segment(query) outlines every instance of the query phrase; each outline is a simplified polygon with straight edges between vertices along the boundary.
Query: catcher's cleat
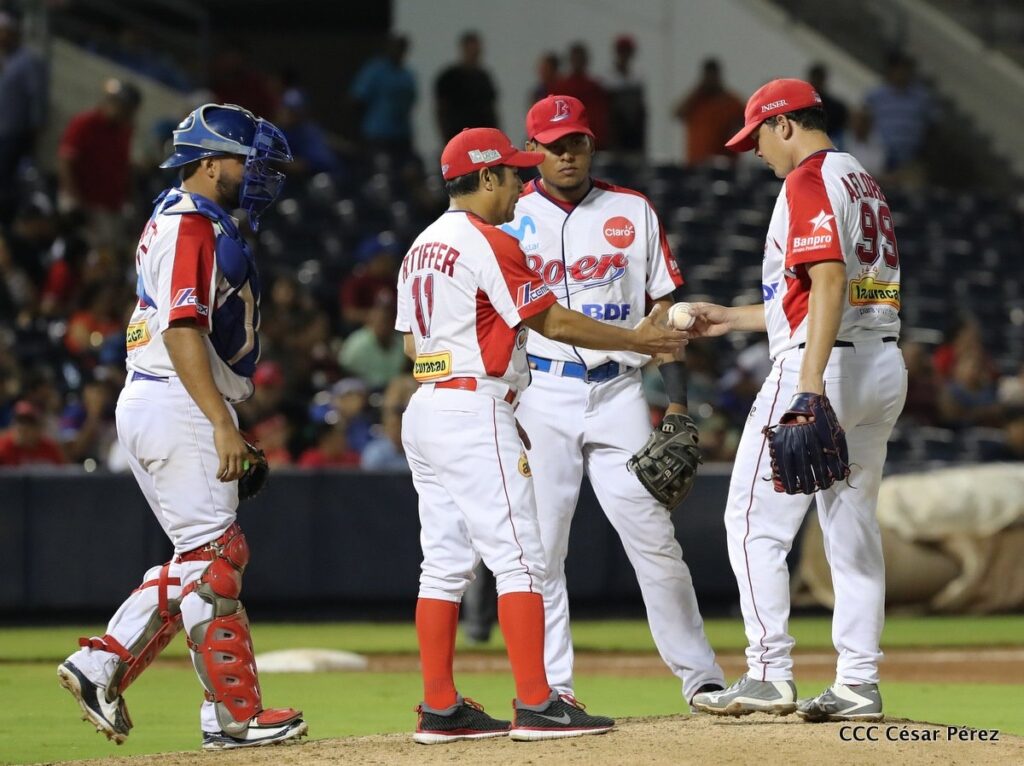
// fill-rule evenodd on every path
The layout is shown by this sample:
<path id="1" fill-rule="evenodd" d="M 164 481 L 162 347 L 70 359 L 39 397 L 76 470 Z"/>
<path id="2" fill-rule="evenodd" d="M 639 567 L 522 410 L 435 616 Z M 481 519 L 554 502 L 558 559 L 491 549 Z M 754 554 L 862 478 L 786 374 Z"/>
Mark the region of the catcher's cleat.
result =
<path id="1" fill-rule="evenodd" d="M 483 707 L 473 700 L 458 695 L 455 705 L 442 710 L 431 709 L 424 702 L 415 708 L 418 714 L 417 728 L 413 736 L 414 741 L 420 744 L 437 744 L 461 740 L 491 738 L 509 735 L 510 721 L 495 719 L 485 713 Z"/>
<path id="2" fill-rule="evenodd" d="M 301 717 L 301 712 L 290 709 L 270 709 L 262 711 L 251 719 L 245 731 L 236 736 L 223 731 L 215 732 L 203 732 L 202 750 L 216 750 L 271 745 L 297 740 L 308 733 L 308 725 Z"/>
<path id="3" fill-rule="evenodd" d="M 526 705 L 518 700 L 514 700 L 515 716 L 510 732 L 510 738 L 519 741 L 529 741 L 580 736 L 592 734 L 602 734 L 611 730 L 615 724 L 614 720 L 607 717 L 591 715 L 585 712 L 585 707 L 571 695 L 552 691 L 550 699 L 539 705 Z"/>
<path id="4" fill-rule="evenodd" d="M 697 711 L 720 715 L 740 716 L 758 712 L 780 715 L 788 715 L 796 710 L 796 689 L 793 681 L 758 681 L 745 674 L 726 690 L 694 694 L 691 704 Z"/>
<path id="5" fill-rule="evenodd" d="M 66 661 L 58 667 L 57 673 L 60 685 L 69 691 L 79 704 L 83 713 L 82 718 L 92 724 L 109 739 L 120 745 L 125 741 L 133 725 L 127 711 L 125 700 L 120 694 L 109 702 L 106 697 L 106 688 L 91 682 L 71 661 Z"/>
<path id="6" fill-rule="evenodd" d="M 799 701 L 796 710 L 798 716 L 806 722 L 842 721 L 883 721 L 882 701 L 877 684 L 867 684 L 849 685 L 836 683 L 814 698 Z"/>

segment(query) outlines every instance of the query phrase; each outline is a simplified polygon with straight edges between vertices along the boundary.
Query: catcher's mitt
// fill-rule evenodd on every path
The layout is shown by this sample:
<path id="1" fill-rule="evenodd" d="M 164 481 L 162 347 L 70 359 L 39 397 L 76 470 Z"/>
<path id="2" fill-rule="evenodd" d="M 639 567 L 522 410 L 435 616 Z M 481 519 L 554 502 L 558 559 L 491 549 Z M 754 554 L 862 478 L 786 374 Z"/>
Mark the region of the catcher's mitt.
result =
<path id="1" fill-rule="evenodd" d="M 627 466 L 656 500 L 671 510 L 678 506 L 689 492 L 695 479 L 698 466 L 703 462 L 698 445 L 698 430 L 693 420 L 688 415 L 670 414 L 665 416 L 660 427 L 652 433 L 644 447 L 628 460 Z"/>
<path id="2" fill-rule="evenodd" d="M 769 441 L 772 475 L 775 491 L 790 494 L 812 494 L 821 489 L 828 489 L 836 480 L 844 480 L 850 476 L 849 454 L 844 430 L 826 396 L 810 393 L 797 393 L 793 397 L 788 408 L 777 425 L 765 427 L 763 431 Z M 799 416 L 805 416 L 806 422 L 797 422 Z"/>
<path id="3" fill-rule="evenodd" d="M 260 492 L 268 479 L 269 471 L 269 465 L 263 450 L 246 441 L 246 445 L 249 451 L 249 455 L 246 461 L 245 473 L 238 479 L 238 499 L 242 501 L 252 497 Z"/>

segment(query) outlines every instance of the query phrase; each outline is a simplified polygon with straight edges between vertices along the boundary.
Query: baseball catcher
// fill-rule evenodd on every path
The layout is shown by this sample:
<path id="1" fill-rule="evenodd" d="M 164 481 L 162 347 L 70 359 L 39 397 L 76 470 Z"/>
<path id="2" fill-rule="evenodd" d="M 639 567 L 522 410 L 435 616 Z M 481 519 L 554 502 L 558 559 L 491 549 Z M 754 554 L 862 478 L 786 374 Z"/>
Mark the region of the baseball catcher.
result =
<path id="1" fill-rule="evenodd" d="M 653 431 L 644 447 L 628 460 L 627 465 L 653 497 L 669 509 L 675 509 L 688 494 L 694 482 L 698 466 L 703 462 L 698 445 L 698 430 L 693 420 L 686 414 L 666 414 L 659 429 Z"/>
<path id="2" fill-rule="evenodd" d="M 845 433 L 827 397 L 823 394 L 797 393 L 793 397 L 788 408 L 777 425 L 764 427 L 763 431 L 768 439 L 775 492 L 790 494 L 809 494 L 831 487 L 836 480 L 845 480 L 850 474 L 849 457 Z"/>

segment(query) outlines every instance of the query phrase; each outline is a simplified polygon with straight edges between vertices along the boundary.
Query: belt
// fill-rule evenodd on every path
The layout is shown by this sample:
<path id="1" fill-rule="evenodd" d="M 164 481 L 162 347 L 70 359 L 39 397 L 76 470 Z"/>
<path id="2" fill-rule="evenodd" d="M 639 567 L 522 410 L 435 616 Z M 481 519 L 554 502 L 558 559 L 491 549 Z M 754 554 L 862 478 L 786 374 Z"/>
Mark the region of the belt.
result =
<path id="1" fill-rule="evenodd" d="M 155 376 L 136 371 L 133 371 L 131 379 L 133 381 L 143 380 L 159 382 L 167 382 L 169 378 L 165 377 Z"/>
<path id="2" fill-rule="evenodd" d="M 560 362 L 528 354 L 528 361 L 531 369 L 567 377 L 577 378 L 590 382 L 603 382 L 609 380 L 633 370 L 633 368 L 621 365 L 617 362 L 611 361 L 590 369 L 580 363 L 564 361 Z"/>
<path id="3" fill-rule="evenodd" d="M 476 391 L 478 387 L 478 382 L 476 378 L 468 377 L 458 377 L 433 384 L 436 389 L 454 389 L 472 391 Z M 509 388 L 502 400 L 510 404 L 514 403 L 517 393 L 515 389 Z"/>
<path id="4" fill-rule="evenodd" d="M 856 343 L 842 340 L 837 340 L 832 347 L 837 348 L 850 348 L 855 347 Z M 888 336 L 881 338 L 881 343 L 888 343 L 897 342 L 898 338 L 895 336 Z M 804 349 L 806 346 L 806 342 L 798 344 L 798 349 Z"/>

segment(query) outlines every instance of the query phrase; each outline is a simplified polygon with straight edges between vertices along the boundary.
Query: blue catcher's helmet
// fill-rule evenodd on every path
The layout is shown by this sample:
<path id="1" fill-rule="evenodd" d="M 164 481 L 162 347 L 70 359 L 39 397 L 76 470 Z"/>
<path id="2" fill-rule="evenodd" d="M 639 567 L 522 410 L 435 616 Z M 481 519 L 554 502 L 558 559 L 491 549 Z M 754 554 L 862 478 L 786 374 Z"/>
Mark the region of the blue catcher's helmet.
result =
<path id="1" fill-rule="evenodd" d="M 173 132 L 174 152 L 161 164 L 160 168 L 177 168 L 206 157 L 224 155 L 239 155 L 245 158 L 245 166 L 239 201 L 240 207 L 247 211 L 253 231 L 258 229 L 260 215 L 276 199 L 285 178 L 284 174 L 269 167 L 271 161 L 290 162 L 293 157 L 284 134 L 272 123 L 239 106 L 228 104 L 205 104 L 192 111 Z"/>

